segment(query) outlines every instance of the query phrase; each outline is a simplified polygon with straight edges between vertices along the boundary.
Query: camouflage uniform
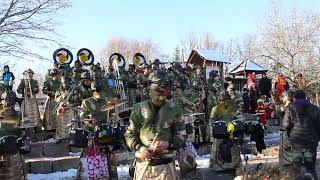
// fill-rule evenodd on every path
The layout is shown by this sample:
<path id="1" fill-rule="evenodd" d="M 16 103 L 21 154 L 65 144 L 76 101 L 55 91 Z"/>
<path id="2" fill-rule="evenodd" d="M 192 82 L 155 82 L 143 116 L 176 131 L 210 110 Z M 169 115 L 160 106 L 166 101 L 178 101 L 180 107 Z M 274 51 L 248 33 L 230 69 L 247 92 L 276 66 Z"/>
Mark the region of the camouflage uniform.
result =
<path id="1" fill-rule="evenodd" d="M 7 135 L 17 135 L 18 131 L 18 130 L 15 126 L 19 123 L 20 117 L 20 113 L 15 110 L 15 105 L 17 101 L 18 100 L 14 91 L 10 90 L 11 91 L 7 91 L 1 94 L 0 99 L 0 119 L 7 120 L 10 122 L 0 122 L 0 137 Z M 3 105 L 2 102 L 5 102 Z"/>
<path id="2" fill-rule="evenodd" d="M 40 113 L 38 107 L 38 103 L 36 98 L 35 100 L 35 95 L 39 93 L 39 88 L 38 81 L 33 79 L 32 80 L 32 76 L 31 79 L 27 78 L 22 79 L 16 91 L 24 97 L 21 108 L 21 113 L 23 113 L 23 123 L 26 124 L 30 123 L 31 125 L 40 127 L 41 126 Z M 33 74 L 33 70 L 29 69 L 25 71 L 25 74 Z M 30 86 L 31 88 L 31 93 L 30 90 Z M 31 94 L 33 95 L 31 98 Z"/>
<path id="3" fill-rule="evenodd" d="M 0 103 L 0 121 L 3 119 L 7 121 L 8 122 L 0 122 L 0 140 L 3 136 L 13 135 L 17 136 L 18 134 L 18 130 L 16 127 L 19 121 L 20 117 L 20 113 L 16 112 L 14 108 L 17 101 L 17 99 L 16 94 L 12 91 L 10 90 L 9 92 L 5 92 L 1 94 L 0 102 L 7 102 L 3 104 Z M 18 180 L 23 179 L 24 175 L 25 177 L 27 175 L 22 172 L 24 172 L 22 168 L 24 168 L 24 161 L 20 154 L 17 154 L 13 155 L 3 155 L 2 157 L 0 171 L 0 179 L 13 180 Z"/>
<path id="4" fill-rule="evenodd" d="M 54 99 L 55 97 L 55 93 L 59 90 L 60 84 L 58 80 L 55 80 L 50 77 L 49 79 L 44 82 L 43 88 L 42 90 L 44 94 L 48 95 L 48 96 L 45 103 L 45 110 L 43 118 L 43 126 L 45 129 L 46 130 L 55 130 L 56 128 L 56 114 L 53 114 L 53 111 L 56 105 L 56 103 Z M 52 76 L 54 72 L 52 71 L 49 76 Z"/>
<path id="5" fill-rule="evenodd" d="M 100 99 L 94 98 L 96 97 L 91 97 L 87 99 L 83 100 L 81 107 L 80 119 L 82 120 L 87 119 L 92 119 L 96 120 L 96 125 L 107 124 L 112 124 L 108 119 L 108 115 L 109 111 L 101 111 L 100 109 L 108 102 L 109 98 L 105 96 L 101 92 L 102 96 Z M 111 174 L 111 179 L 118 179 L 117 168 L 117 161 L 116 163 L 115 153 L 111 151 L 111 153 L 109 150 L 111 170 L 110 176 Z M 93 131 L 93 127 L 90 127 L 84 124 L 84 129 Z M 86 156 L 86 149 L 82 152 L 82 156 Z"/>
<path id="6" fill-rule="evenodd" d="M 137 91 L 136 91 L 138 96 L 140 96 L 140 102 L 145 100 L 148 99 L 147 88 L 147 87 L 149 83 L 148 76 L 144 74 L 137 74 Z"/>
<path id="7" fill-rule="evenodd" d="M 126 81 L 129 97 L 129 106 L 131 106 L 135 104 L 136 102 L 136 93 L 137 83 L 136 74 L 133 70 L 128 72 L 126 77 Z"/>
<path id="8" fill-rule="evenodd" d="M 210 162 L 209 167 L 213 169 L 215 171 L 221 171 L 229 169 L 233 169 L 240 165 L 241 161 L 240 154 L 240 150 L 238 146 L 234 144 L 232 144 L 230 148 L 231 154 L 231 162 L 223 162 L 225 161 L 221 158 L 223 152 L 225 151 L 221 150 L 221 144 L 225 141 L 222 139 L 218 139 L 214 138 L 213 140 L 211 153 L 210 158 Z M 215 106 L 212 110 L 210 118 L 211 118 L 212 122 L 217 121 L 225 121 L 225 122 L 233 120 L 237 113 L 239 108 L 239 105 L 233 100 L 223 100 L 225 101 L 221 101 L 219 105 Z"/>
<path id="9" fill-rule="evenodd" d="M 91 85 L 91 81 L 89 73 L 85 72 L 81 74 L 81 79 L 78 86 L 76 91 L 79 93 L 82 100 L 86 99 L 92 96 Z M 87 81 L 89 82 L 86 82 Z M 89 84 L 86 84 L 87 83 Z"/>
<path id="10" fill-rule="evenodd" d="M 71 85 L 71 88 L 66 90 L 62 88 L 60 88 L 60 90 L 56 92 L 55 96 L 55 100 L 59 105 L 58 112 L 60 108 L 64 110 L 63 111 L 62 115 L 58 116 L 57 119 L 56 139 L 60 140 L 65 139 L 69 137 L 69 132 L 70 128 L 68 126 L 71 122 L 72 118 L 73 118 L 79 114 L 78 110 L 78 106 L 79 106 L 81 101 L 81 97 L 79 93 L 76 90 L 76 85 Z M 67 100 L 67 96 L 68 97 L 67 93 L 71 93 L 71 94 Z"/>
<path id="11" fill-rule="evenodd" d="M 156 133 L 158 133 L 157 139 L 170 142 L 170 146 L 167 152 L 163 152 L 163 153 L 153 156 L 154 159 L 160 158 L 169 160 L 168 163 L 162 163 L 155 165 L 151 165 L 147 162 L 137 158 L 134 179 L 137 179 L 140 175 L 144 179 L 173 180 L 177 179 L 177 175 L 175 170 L 174 161 L 171 160 L 175 155 L 175 150 L 182 146 L 183 141 L 183 137 L 186 133 L 184 127 L 184 122 L 181 117 L 182 113 L 181 109 L 172 102 L 164 102 L 160 108 L 159 106 L 158 112 L 155 108 L 151 100 L 148 100 L 134 105 L 130 118 L 129 122 L 130 122 L 125 135 L 128 147 L 136 151 L 140 150 L 139 146 L 143 146 L 148 147 L 152 144 L 149 143 L 154 140 Z M 146 169 L 143 173 L 144 167 Z M 151 162 L 154 160 L 152 158 Z"/>

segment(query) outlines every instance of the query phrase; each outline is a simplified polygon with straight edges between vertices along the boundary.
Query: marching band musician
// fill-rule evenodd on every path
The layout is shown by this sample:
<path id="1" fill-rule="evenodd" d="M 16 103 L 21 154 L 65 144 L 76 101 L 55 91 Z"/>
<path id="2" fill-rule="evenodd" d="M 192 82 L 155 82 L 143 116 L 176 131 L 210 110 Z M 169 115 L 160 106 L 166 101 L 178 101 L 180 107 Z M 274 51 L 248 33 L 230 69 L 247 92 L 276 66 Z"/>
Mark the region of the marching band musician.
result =
<path id="1" fill-rule="evenodd" d="M 22 112 L 23 114 L 27 116 L 28 119 L 23 119 L 22 123 L 24 124 L 22 125 L 27 125 L 29 123 L 34 126 L 40 127 L 41 126 L 40 117 L 40 113 L 38 108 L 38 104 L 35 95 L 39 93 L 39 85 L 37 80 L 33 79 L 34 72 L 29 68 L 24 72 L 25 78 L 21 80 L 21 81 L 17 89 L 17 93 L 22 94 L 23 99 L 22 108 L 21 106 Z"/>
<path id="2" fill-rule="evenodd" d="M 184 121 L 181 117 L 182 111 L 178 106 L 171 102 L 167 101 L 166 102 L 167 92 L 166 88 L 161 86 L 160 79 L 154 76 L 151 80 L 152 80 L 149 91 L 150 100 L 147 100 L 134 105 L 129 121 L 129 125 L 125 135 L 127 146 L 136 152 L 136 162 L 134 175 L 134 179 L 146 179 L 171 180 L 178 179 L 173 158 L 175 155 L 175 151 L 183 145 L 183 138 L 186 134 Z"/>
<path id="3" fill-rule="evenodd" d="M 129 97 L 129 106 L 133 106 L 136 102 L 136 95 L 137 81 L 135 69 L 135 66 L 132 64 L 130 64 L 128 69 L 127 74 L 125 78 L 125 81 L 127 85 Z"/>
<path id="4" fill-rule="evenodd" d="M 87 72 L 83 72 L 82 71 L 80 79 L 81 78 L 78 88 L 77 86 L 78 91 L 80 94 L 82 100 L 86 99 L 92 96 L 91 84 L 92 80 L 92 79 L 89 73 Z"/>
<path id="5" fill-rule="evenodd" d="M 213 140 L 209 167 L 215 171 L 219 171 L 230 170 L 234 169 L 239 166 L 241 161 L 240 152 L 239 148 L 235 145 L 230 143 L 231 142 L 224 139 L 220 139 L 214 138 Z M 223 121 L 225 122 L 233 120 L 237 113 L 239 109 L 239 105 L 235 101 L 231 99 L 229 94 L 223 90 L 219 96 L 220 103 L 212 109 L 210 117 L 211 121 L 215 122 L 216 121 Z"/>
<path id="6" fill-rule="evenodd" d="M 71 84 L 71 80 L 69 77 L 63 76 L 59 79 L 61 83 L 59 91 L 56 92 L 55 96 L 55 100 L 57 104 L 55 109 L 52 112 L 57 114 L 57 123 L 56 136 L 55 138 L 59 141 L 56 143 L 61 143 L 69 137 L 69 131 L 70 127 L 67 125 L 71 123 L 72 118 L 78 115 L 78 108 L 76 107 L 80 106 L 81 101 L 81 97 L 78 91 L 77 92 L 77 87 L 75 84 Z"/>
<path id="7" fill-rule="evenodd" d="M 107 123 L 110 123 L 108 119 L 108 111 L 101 111 L 101 108 L 107 103 L 110 98 L 106 96 L 103 92 L 103 88 L 102 84 L 96 82 L 92 82 L 91 85 L 91 89 L 93 93 L 92 97 L 89 98 L 82 101 L 80 117 L 80 119 L 83 125 L 84 129 L 92 131 L 92 129 L 93 131 L 95 126 Z M 117 170 L 117 165 L 115 157 L 115 155 L 112 151 L 110 154 L 111 168 L 111 170 L 110 175 L 112 180 L 117 179 L 118 179 Z M 86 121 L 86 119 L 89 119 L 93 121 Z M 79 176 L 79 171 L 78 174 Z"/>
<path id="8" fill-rule="evenodd" d="M 42 92 L 48 96 L 46 101 L 45 104 L 45 110 L 43 118 L 43 125 L 44 129 L 48 131 L 57 129 L 56 128 L 57 123 L 56 120 L 56 115 L 51 113 L 56 105 L 56 104 L 55 100 L 54 100 L 56 92 L 59 90 L 60 84 L 58 80 L 58 76 L 59 72 L 58 69 L 51 69 L 49 72 L 48 80 L 45 81 L 43 87 Z"/>
<path id="9" fill-rule="evenodd" d="M 3 93 L 1 94 L 0 99 L 0 139 L 5 138 L 9 136 L 18 136 L 18 130 L 16 126 L 20 119 L 20 114 L 15 110 L 15 106 L 18 100 L 14 91 L 8 89 Z M 23 169 L 24 165 L 23 158 L 20 153 L 13 154 L 9 154 L 3 151 L 6 151 L 1 148 L 0 151 L 0 179 L 21 179 L 26 177 L 26 174 Z"/>

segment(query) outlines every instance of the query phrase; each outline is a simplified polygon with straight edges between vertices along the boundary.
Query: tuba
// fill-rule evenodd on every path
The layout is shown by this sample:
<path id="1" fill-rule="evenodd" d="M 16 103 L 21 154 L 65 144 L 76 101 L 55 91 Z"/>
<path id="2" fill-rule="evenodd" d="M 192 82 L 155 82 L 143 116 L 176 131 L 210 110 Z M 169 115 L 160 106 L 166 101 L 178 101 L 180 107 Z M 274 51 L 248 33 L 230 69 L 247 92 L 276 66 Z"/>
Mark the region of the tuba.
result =
<path id="1" fill-rule="evenodd" d="M 84 48 L 80 49 L 77 53 L 77 60 L 83 65 L 92 65 L 94 62 L 94 56 L 92 52 L 91 50 L 90 52 L 90 50 L 86 48 Z"/>
<path id="2" fill-rule="evenodd" d="M 63 48 L 61 48 L 57 49 L 53 54 L 53 57 L 54 61 L 56 64 L 65 65 L 69 65 L 71 64 L 73 60 L 73 56 L 71 52 L 67 49 Z"/>
<path id="3" fill-rule="evenodd" d="M 123 83 L 120 79 L 120 71 L 118 70 L 124 70 L 125 68 L 126 62 L 124 58 L 121 54 L 117 53 L 115 53 L 111 55 L 109 59 L 109 65 L 115 70 L 113 71 L 115 78 L 115 83 L 114 81 L 115 86 L 117 89 L 117 94 L 119 94 L 122 100 L 123 99 L 127 99 L 126 96 L 126 94 L 124 88 Z"/>
<path id="4" fill-rule="evenodd" d="M 138 67 L 144 64 L 145 62 L 145 57 L 140 53 L 135 53 L 133 57 L 133 64 L 137 67 Z"/>

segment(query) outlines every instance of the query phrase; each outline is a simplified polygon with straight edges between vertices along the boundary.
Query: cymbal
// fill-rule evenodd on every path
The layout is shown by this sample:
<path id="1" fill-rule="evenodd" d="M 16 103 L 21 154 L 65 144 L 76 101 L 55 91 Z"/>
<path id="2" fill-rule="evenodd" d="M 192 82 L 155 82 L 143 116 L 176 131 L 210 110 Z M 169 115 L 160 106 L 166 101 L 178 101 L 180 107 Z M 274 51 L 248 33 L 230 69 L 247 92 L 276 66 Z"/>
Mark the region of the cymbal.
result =
<path id="1" fill-rule="evenodd" d="M 17 124 L 18 122 L 14 120 L 1 120 L 0 118 L 0 123 L 13 124 Z"/>

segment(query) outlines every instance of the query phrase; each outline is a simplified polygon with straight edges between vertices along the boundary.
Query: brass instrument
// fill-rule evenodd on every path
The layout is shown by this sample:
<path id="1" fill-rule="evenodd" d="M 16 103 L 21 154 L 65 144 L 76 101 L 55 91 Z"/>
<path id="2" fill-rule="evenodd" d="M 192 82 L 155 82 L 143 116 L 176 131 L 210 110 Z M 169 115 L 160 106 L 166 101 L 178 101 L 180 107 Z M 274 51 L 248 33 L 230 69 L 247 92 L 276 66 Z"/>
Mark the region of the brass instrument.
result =
<path id="1" fill-rule="evenodd" d="M 54 115 L 56 114 L 58 109 L 61 104 L 63 104 L 68 101 L 70 97 L 73 93 L 75 89 L 77 86 L 75 83 L 74 85 L 71 85 L 73 86 L 69 88 L 68 93 L 69 93 L 67 97 L 65 98 L 60 98 L 59 102 L 58 102 L 52 112 L 53 116 Z"/>
<path id="2" fill-rule="evenodd" d="M 120 79 L 120 73 L 119 69 L 124 69 L 126 64 L 126 62 L 124 58 L 121 54 L 117 53 L 115 53 L 111 55 L 109 59 L 109 64 L 114 70 L 113 72 L 115 76 L 115 85 L 117 89 L 117 93 L 120 95 L 121 99 L 127 100 L 125 99 L 127 99 L 123 83 Z"/>
<path id="3" fill-rule="evenodd" d="M 86 48 L 84 48 L 80 49 L 77 53 L 77 60 L 83 65 L 92 65 L 94 62 L 94 56 L 92 52 L 91 50 L 90 52 L 90 50 Z"/>

